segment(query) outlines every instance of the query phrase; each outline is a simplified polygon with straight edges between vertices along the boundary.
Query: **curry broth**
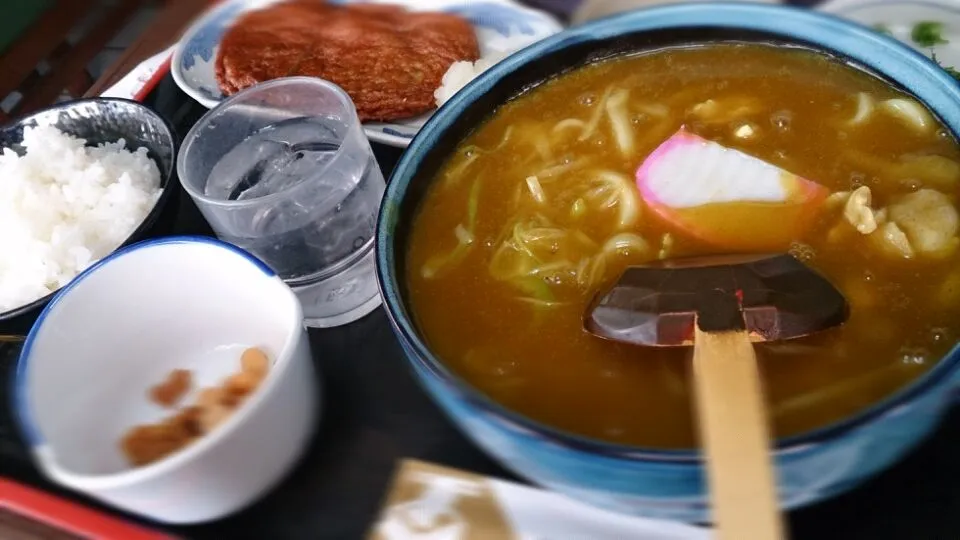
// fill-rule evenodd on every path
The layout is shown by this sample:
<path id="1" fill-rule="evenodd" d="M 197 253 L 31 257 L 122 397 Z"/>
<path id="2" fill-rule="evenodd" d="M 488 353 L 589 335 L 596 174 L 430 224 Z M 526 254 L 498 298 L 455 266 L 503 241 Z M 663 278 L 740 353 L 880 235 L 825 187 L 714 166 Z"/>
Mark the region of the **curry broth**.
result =
<path id="1" fill-rule="evenodd" d="M 875 114 L 864 125 L 851 125 L 861 92 L 880 100 L 903 95 L 883 82 L 836 61 L 802 50 L 735 44 L 672 49 L 608 61 L 561 76 L 506 104 L 464 141 L 428 191 L 414 220 L 406 262 L 409 298 L 419 328 L 436 355 L 470 383 L 509 408 L 559 429 L 614 442 L 652 447 L 689 447 L 695 445 L 688 350 L 637 348 L 596 339 L 582 331 L 582 315 L 592 295 L 613 282 L 625 267 L 655 258 L 718 252 L 686 238 L 640 205 L 640 220 L 630 229 L 649 244 L 647 251 L 626 247 L 607 258 L 597 280 L 585 288 L 551 276 L 521 287 L 494 277 L 495 256 L 514 222 L 532 220 L 577 234 L 550 245 L 553 256 L 576 260 L 614 234 L 623 199 L 577 212 L 576 191 L 565 190 L 604 169 L 628 178 L 634 191 L 634 172 L 647 155 L 682 125 L 695 134 L 745 152 L 839 192 L 863 185 L 872 187 L 874 207 L 924 186 L 941 190 L 955 203 L 957 189 L 947 160 L 946 173 L 918 181 L 908 169 L 889 166 L 911 155 L 936 155 L 960 162 L 960 148 L 943 128 L 917 134 L 892 117 Z M 841 227 L 839 211 L 824 207 L 813 226 L 790 247 L 792 253 L 829 277 L 849 299 L 852 317 L 843 328 L 780 344 L 757 346 L 776 435 L 786 436 L 834 422 L 882 399 L 929 369 L 956 342 L 960 288 L 956 250 L 937 257 L 896 260 L 878 253 L 854 227 Z M 626 88 L 636 151 L 626 159 L 617 149 L 605 121 L 588 141 L 564 132 L 572 125 L 588 124 L 610 88 Z M 719 117 L 703 121 L 689 111 L 710 99 L 723 106 Z M 524 182 L 530 175 L 540 175 L 546 204 L 536 204 Z M 741 208 L 729 204 L 714 219 L 737 221 Z M 758 102 L 760 109 L 737 115 L 737 99 Z M 737 136 L 737 126 L 749 122 L 754 136 L 747 140 Z M 758 230 L 777 227 L 776 221 L 760 220 L 749 225 Z M 466 228 L 473 243 L 458 251 Z"/>

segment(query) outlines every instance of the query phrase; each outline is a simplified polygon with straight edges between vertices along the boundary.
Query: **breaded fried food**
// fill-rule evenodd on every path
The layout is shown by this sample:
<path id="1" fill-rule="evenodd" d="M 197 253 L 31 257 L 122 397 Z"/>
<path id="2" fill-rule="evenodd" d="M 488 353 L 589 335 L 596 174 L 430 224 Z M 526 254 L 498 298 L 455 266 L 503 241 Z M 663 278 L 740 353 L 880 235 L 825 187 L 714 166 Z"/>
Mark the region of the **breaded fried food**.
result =
<path id="1" fill-rule="evenodd" d="M 315 76 L 331 81 L 345 90 L 355 103 L 361 121 L 388 121 L 410 117 L 427 112 L 435 107 L 434 91 L 442 84 L 442 77 L 453 63 L 461 60 L 474 61 L 479 58 L 479 47 L 473 27 L 459 16 L 441 13 L 413 13 L 400 6 L 377 4 L 332 5 L 320 0 L 292 0 L 244 15 L 224 34 L 216 61 L 216 78 L 222 91 L 229 96 L 260 82 L 287 76 Z"/>

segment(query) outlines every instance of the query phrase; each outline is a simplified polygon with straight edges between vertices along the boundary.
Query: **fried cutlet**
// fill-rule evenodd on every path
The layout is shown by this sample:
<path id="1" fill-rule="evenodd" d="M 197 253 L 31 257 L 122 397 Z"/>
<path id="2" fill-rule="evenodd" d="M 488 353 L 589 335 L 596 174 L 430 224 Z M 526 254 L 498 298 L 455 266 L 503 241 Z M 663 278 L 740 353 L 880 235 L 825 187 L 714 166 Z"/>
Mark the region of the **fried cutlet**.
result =
<path id="1" fill-rule="evenodd" d="M 479 47 L 472 25 L 458 16 L 440 13 L 413 13 L 400 6 L 377 4 L 332 5 L 320 0 L 293 0 L 248 13 L 224 34 L 216 61 L 216 78 L 222 91 L 229 95 L 266 80 L 289 76 L 314 76 L 328 80 L 342 87 L 354 101 L 361 121 L 387 121 L 410 117 L 427 112 L 435 107 L 434 93 L 449 67 L 456 61 L 475 61 L 479 56 Z"/>

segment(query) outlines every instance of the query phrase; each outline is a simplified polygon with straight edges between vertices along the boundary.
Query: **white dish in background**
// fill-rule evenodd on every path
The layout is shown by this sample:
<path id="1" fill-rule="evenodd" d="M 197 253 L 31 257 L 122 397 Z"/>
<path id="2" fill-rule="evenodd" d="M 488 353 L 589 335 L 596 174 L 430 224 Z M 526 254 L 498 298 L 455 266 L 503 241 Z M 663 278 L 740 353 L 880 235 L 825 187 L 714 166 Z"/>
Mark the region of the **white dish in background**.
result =
<path id="1" fill-rule="evenodd" d="M 215 520 L 246 507 L 281 480 L 300 458 L 317 426 L 319 392 L 300 305 L 294 293 L 264 264 L 242 250 L 209 237 L 172 237 L 146 241 L 112 253 L 65 286 L 44 310 L 25 341 L 14 380 L 15 414 L 38 467 L 49 480 L 118 508 L 162 522 L 184 524 Z M 180 405 L 193 404 L 201 387 L 216 385 L 239 370 L 241 351 L 248 347 L 259 347 L 273 361 L 264 381 L 221 425 L 172 455 L 138 469 L 127 464 L 119 445 L 128 429 L 146 423 L 154 423 L 175 413 L 151 403 L 147 392 L 176 368 L 193 371 L 192 389 Z"/>
<path id="2" fill-rule="evenodd" d="M 582 0 L 572 16 L 572 24 L 578 24 L 636 9 L 655 7 L 667 4 L 689 2 L 698 2 L 704 0 Z M 774 4 L 783 3 L 787 0 L 745 0 Z"/>
<path id="3" fill-rule="evenodd" d="M 929 57 L 934 54 L 942 66 L 960 69 L 960 0 L 835 0 L 822 5 L 819 9 L 854 21 L 869 27 L 883 26 L 887 28 L 894 37 Z M 943 25 L 942 36 L 949 42 L 931 47 L 920 46 L 911 40 L 911 33 L 915 25 L 920 22 L 937 22 Z"/>
<path id="4" fill-rule="evenodd" d="M 471 22 L 475 28 L 480 46 L 481 57 L 520 49 L 560 31 L 562 27 L 556 19 L 541 11 L 525 7 L 512 0 L 327 0 L 336 4 L 369 3 L 384 3 L 404 5 L 412 11 L 438 11 L 458 14 Z M 224 97 L 217 86 L 214 66 L 219 43 L 226 30 L 244 13 L 278 3 L 283 0 L 227 0 L 198 19 L 187 31 L 176 48 L 171 63 L 171 73 L 178 86 L 186 93 L 208 108 L 216 106 Z M 433 113 L 428 113 L 418 117 L 387 123 L 365 123 L 364 130 L 371 141 L 397 147 L 405 148 Z"/>

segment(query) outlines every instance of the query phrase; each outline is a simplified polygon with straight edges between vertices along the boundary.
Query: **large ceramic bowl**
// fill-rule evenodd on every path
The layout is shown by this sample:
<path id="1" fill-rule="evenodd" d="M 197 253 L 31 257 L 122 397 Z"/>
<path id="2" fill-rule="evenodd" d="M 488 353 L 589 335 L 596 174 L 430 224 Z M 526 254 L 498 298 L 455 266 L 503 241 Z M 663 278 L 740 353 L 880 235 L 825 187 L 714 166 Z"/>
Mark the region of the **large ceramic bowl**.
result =
<path id="1" fill-rule="evenodd" d="M 404 281 L 404 258 L 411 219 L 436 172 L 462 138 L 497 107 L 530 86 L 566 70 L 610 55 L 676 44 L 714 40 L 759 40 L 801 44 L 846 58 L 904 88 L 926 103 L 956 135 L 960 130 L 960 86 L 928 59 L 894 40 L 836 18 L 799 9 L 753 4 L 711 4 L 684 4 L 638 11 L 574 28 L 516 54 L 469 85 L 434 116 L 410 146 L 389 183 L 377 231 L 378 277 L 387 309 L 399 339 L 421 383 L 446 412 L 476 444 L 518 474 L 543 486 L 614 511 L 693 521 L 709 521 L 710 515 L 701 456 L 693 450 L 666 451 L 614 445 L 561 432 L 499 406 L 448 369 L 427 346 L 410 314 Z M 803 506 L 849 490 L 894 463 L 934 430 L 960 382 L 960 349 L 956 348 L 918 381 L 864 412 L 814 432 L 777 441 L 775 452 L 780 494 L 784 508 Z"/>

